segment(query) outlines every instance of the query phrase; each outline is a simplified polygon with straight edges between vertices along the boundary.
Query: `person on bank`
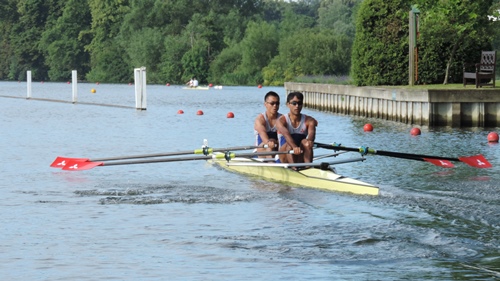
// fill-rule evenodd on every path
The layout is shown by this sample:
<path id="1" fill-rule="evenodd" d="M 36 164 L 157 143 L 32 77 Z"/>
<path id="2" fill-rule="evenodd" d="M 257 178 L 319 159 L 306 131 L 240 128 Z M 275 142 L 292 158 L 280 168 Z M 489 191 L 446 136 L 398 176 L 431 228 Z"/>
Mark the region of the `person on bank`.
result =
<path id="1" fill-rule="evenodd" d="M 287 105 L 289 109 L 289 113 L 281 115 L 278 120 L 280 133 L 280 151 L 288 151 L 293 150 L 294 154 L 280 154 L 279 157 L 281 163 L 311 163 L 313 159 L 313 146 L 316 134 L 316 128 L 318 124 L 317 120 L 310 116 L 301 113 L 303 106 L 303 101 L 304 97 L 302 93 L 298 92 L 290 92 L 287 97 Z"/>
<path id="2" fill-rule="evenodd" d="M 265 95 L 264 100 L 265 112 L 259 114 L 256 118 L 254 124 L 255 145 L 261 148 L 257 148 L 257 152 L 261 152 L 278 151 L 278 118 L 281 117 L 281 113 L 279 113 L 280 99 L 279 95 L 275 91 L 270 91 Z M 262 156 L 265 158 L 273 158 L 270 154 L 269 156 Z M 267 144 L 267 148 L 263 147 Z"/>

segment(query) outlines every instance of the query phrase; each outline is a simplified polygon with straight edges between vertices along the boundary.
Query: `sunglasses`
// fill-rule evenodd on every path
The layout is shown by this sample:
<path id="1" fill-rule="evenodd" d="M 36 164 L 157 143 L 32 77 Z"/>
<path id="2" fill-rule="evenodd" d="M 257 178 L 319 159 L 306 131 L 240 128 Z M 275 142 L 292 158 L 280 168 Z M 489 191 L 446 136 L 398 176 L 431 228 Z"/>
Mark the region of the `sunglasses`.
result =
<path id="1" fill-rule="evenodd" d="M 297 101 L 293 101 L 289 103 L 292 104 L 290 105 L 297 106 L 297 105 L 302 106 L 303 104 L 303 102 L 302 101 L 296 102 Z"/>
<path id="2" fill-rule="evenodd" d="M 272 106 L 276 106 L 275 105 L 279 106 L 280 103 L 278 102 L 265 102 Z"/>

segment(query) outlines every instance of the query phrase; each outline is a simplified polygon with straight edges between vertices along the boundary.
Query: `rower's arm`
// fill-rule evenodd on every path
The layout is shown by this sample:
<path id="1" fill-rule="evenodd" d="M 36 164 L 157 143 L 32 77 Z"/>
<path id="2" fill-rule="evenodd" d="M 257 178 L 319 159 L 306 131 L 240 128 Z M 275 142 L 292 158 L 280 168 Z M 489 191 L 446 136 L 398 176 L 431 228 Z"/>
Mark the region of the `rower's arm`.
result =
<path id="1" fill-rule="evenodd" d="M 262 140 L 263 145 L 264 144 L 266 144 L 270 141 L 269 140 L 266 130 L 265 124 L 265 120 L 261 113 L 259 114 L 255 120 L 254 127 L 254 128 L 257 132 Z"/>
<path id="2" fill-rule="evenodd" d="M 315 140 L 316 132 L 316 128 L 318 124 L 317 120 L 312 117 L 308 116 L 306 122 L 308 130 L 308 132 L 307 139 L 312 142 L 316 141 Z"/>
<path id="3" fill-rule="evenodd" d="M 280 133 L 285 138 L 286 142 L 290 145 L 292 149 L 294 149 L 298 147 L 295 143 L 290 133 L 287 128 L 286 124 L 286 120 L 283 114 L 277 121 L 277 129 Z"/>

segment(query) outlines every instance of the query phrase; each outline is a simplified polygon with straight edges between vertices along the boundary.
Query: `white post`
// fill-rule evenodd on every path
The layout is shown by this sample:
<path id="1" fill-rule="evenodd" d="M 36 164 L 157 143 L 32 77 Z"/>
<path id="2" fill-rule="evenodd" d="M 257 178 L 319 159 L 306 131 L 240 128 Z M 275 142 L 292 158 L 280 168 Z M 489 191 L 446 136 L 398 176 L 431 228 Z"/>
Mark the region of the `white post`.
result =
<path id="1" fill-rule="evenodd" d="M 136 104 L 136 109 L 141 110 L 146 110 L 146 67 L 142 67 L 140 68 L 135 68 L 134 71 L 135 88 Z"/>
<path id="2" fill-rule="evenodd" d="M 74 104 L 75 103 L 77 102 L 77 72 L 76 70 L 72 70 L 72 90 L 73 96 L 72 100 Z"/>
<path id="3" fill-rule="evenodd" d="M 27 99 L 30 99 L 32 96 L 32 75 L 31 71 L 27 71 Z"/>

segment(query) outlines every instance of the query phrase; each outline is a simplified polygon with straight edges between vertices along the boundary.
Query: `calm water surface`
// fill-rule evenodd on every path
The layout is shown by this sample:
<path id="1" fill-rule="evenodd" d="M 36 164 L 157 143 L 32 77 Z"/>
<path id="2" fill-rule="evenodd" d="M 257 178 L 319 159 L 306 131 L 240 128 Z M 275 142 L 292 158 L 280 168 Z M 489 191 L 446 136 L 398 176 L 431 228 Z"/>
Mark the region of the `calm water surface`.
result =
<path id="1" fill-rule="evenodd" d="M 482 153 L 493 165 L 493 169 L 475 169 L 459 162 L 454 169 L 443 169 L 428 163 L 369 155 L 366 162 L 343 164 L 336 169 L 342 174 L 379 185 L 382 193 L 377 197 L 352 195 L 292 187 L 230 173 L 211 166 L 203 161 L 99 167 L 87 171 L 69 172 L 50 168 L 49 164 L 58 156 L 94 158 L 198 149 L 207 138 L 211 147 L 252 145 L 253 119 L 263 109 L 262 98 L 267 91 L 276 90 L 285 99 L 284 88 L 227 87 L 205 91 L 183 90 L 181 86 L 148 85 L 147 92 L 148 111 L 114 107 L 26 100 L 26 83 L 0 82 L 0 111 L 2 174 L 0 185 L 1 212 L 0 273 L 3 280 L 498 280 L 500 276 L 500 190 L 499 185 L 500 147 L 486 142 L 488 133 L 500 128 L 440 129 L 422 128 L 423 134 L 417 137 L 409 136 L 410 126 L 393 122 L 340 115 L 304 109 L 304 113 L 313 115 L 319 122 L 317 141 L 352 146 L 364 145 L 383 150 L 454 157 Z M 79 84 L 78 102 L 135 106 L 133 86 L 113 84 Z M 71 101 L 71 85 L 64 83 L 33 83 L 33 97 Z M 368 122 L 374 124 L 375 132 L 363 133 L 363 125 Z M 235 119 L 225 118 L 228 112 L 234 112 Z M 195 115 L 201 109 L 205 115 Z"/>

